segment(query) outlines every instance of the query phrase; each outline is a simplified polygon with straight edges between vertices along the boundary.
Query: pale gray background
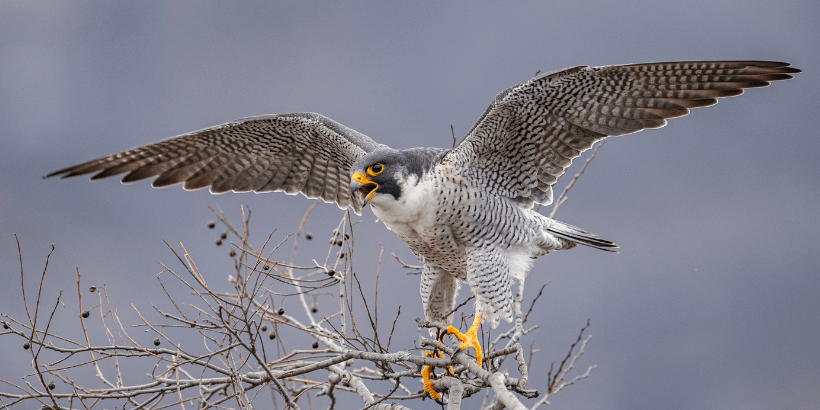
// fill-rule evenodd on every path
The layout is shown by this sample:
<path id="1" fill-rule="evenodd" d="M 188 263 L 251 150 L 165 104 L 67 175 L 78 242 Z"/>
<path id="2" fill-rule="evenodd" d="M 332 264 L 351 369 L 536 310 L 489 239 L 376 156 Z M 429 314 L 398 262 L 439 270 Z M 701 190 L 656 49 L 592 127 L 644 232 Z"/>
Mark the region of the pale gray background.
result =
<path id="1" fill-rule="evenodd" d="M 523 341 L 540 349 L 533 387 L 542 387 L 548 362 L 560 358 L 587 318 L 592 318 L 592 341 L 579 367 L 598 364 L 591 377 L 552 398 L 553 409 L 806 409 L 820 403 L 820 233 L 820 181 L 817 89 L 820 7 L 816 1 L 705 0 L 665 2 L 653 1 L 598 1 L 365 3 L 313 2 L 298 4 L 193 1 L 69 2 L 0 1 L 0 309 L 22 319 L 15 232 L 20 238 L 29 289 L 33 292 L 51 243 L 56 244 L 46 288 L 50 308 L 59 289 L 66 289 L 57 330 L 76 331 L 75 266 L 84 274 L 83 284 L 106 284 L 121 315 L 130 315 L 132 303 L 148 314 L 150 301 L 167 306 L 156 280 L 160 261 L 177 266 L 161 239 L 184 242 L 210 282 L 223 289 L 233 266 L 225 248 L 212 245 L 219 232 L 206 230 L 210 205 L 218 205 L 239 221 L 239 204 L 251 204 L 257 244 L 277 227 L 277 238 L 295 229 L 310 200 L 278 194 L 212 196 L 205 191 L 153 190 L 147 182 L 125 187 L 113 179 L 102 182 L 41 180 L 41 176 L 58 168 L 254 114 L 317 111 L 395 148 L 451 145 L 450 123 L 462 137 L 498 91 L 530 78 L 535 72 L 573 66 L 698 59 L 757 59 L 787 61 L 804 70 L 797 78 L 700 110 L 661 129 L 609 140 L 557 216 L 620 244 L 619 255 L 584 248 L 540 258 L 530 274 L 528 296 L 544 281 L 552 281 L 533 321 L 542 327 Z M 411 347 L 416 334 L 412 319 L 421 315 L 417 277 L 403 275 L 393 262 L 385 264 L 379 290 L 385 323 L 401 304 L 401 347 Z M 364 278 L 374 278 L 379 243 L 409 261 L 413 256 L 366 208 L 356 232 L 357 272 Z M 0 337 L 0 377 L 19 381 L 30 363 L 17 338 Z M 334 205 L 320 205 L 308 225 L 320 250 L 341 215 Z M 154 337 L 134 329 L 131 333 L 149 342 Z M 330 298 L 325 298 L 321 310 L 331 312 Z M 305 247 L 301 261 L 308 264 L 310 247 Z M 141 370 L 126 381 L 138 382 Z"/>

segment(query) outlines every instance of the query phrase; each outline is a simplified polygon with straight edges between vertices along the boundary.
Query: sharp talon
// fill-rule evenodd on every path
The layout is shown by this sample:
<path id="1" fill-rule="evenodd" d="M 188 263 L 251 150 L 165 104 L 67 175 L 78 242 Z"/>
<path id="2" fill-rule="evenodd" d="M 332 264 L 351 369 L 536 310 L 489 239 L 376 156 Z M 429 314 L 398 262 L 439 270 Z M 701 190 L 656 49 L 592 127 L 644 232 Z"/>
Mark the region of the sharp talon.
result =
<path id="1" fill-rule="evenodd" d="M 477 315 L 474 321 L 468 330 L 463 334 L 450 324 L 447 329 L 447 333 L 455 335 L 457 339 L 461 342 L 458 347 L 460 350 L 466 350 L 472 347 L 475 352 L 475 357 L 478 365 L 482 367 L 482 362 L 483 356 L 480 344 L 477 337 L 477 332 L 483 316 Z"/>

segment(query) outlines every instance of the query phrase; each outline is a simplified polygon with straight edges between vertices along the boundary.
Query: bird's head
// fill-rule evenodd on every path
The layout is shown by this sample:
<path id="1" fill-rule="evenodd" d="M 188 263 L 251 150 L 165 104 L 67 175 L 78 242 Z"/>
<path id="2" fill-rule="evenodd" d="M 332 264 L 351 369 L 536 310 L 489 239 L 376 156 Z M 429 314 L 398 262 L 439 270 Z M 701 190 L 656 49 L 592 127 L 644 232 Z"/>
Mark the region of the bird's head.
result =
<path id="1" fill-rule="evenodd" d="M 351 168 L 350 191 L 363 205 L 375 200 L 377 202 L 382 199 L 398 200 L 402 194 L 402 185 L 408 174 L 406 159 L 402 152 L 390 149 L 386 149 L 371 153 L 359 159 Z"/>
<path id="2" fill-rule="evenodd" d="M 368 154 L 356 161 L 351 168 L 350 175 L 351 179 L 350 186 L 351 192 L 363 205 L 368 203 L 372 206 L 388 206 L 392 203 L 401 202 L 416 186 L 421 180 L 441 159 L 448 150 L 436 148 L 413 148 L 402 150 L 386 148 Z"/>

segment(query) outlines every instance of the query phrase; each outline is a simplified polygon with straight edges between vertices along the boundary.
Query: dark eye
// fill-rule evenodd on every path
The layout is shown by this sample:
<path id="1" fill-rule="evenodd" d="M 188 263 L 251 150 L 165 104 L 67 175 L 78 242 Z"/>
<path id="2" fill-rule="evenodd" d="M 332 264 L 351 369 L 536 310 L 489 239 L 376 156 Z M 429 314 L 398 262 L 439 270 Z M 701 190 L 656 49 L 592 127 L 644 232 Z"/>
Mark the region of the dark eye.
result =
<path id="1" fill-rule="evenodd" d="M 378 175 L 380 173 L 384 170 L 384 168 L 383 164 L 379 163 L 372 165 L 367 169 L 367 173 L 372 176 Z"/>

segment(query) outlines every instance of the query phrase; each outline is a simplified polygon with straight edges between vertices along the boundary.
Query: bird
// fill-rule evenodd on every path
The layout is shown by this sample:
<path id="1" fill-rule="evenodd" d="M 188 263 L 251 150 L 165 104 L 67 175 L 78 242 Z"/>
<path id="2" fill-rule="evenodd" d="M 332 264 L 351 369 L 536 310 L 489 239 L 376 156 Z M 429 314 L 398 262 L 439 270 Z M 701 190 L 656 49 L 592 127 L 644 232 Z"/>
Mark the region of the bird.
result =
<path id="1" fill-rule="evenodd" d="M 464 334 L 450 324 L 445 332 L 456 335 L 462 349 L 474 348 L 477 364 L 482 365 L 482 351 L 477 339 L 478 326 L 485 320 L 494 327 L 500 320 L 513 321 L 512 282 L 524 279 L 534 259 L 553 251 L 570 249 L 580 245 L 611 251 L 618 246 L 585 230 L 541 215 L 533 207 L 553 202 L 553 186 L 576 157 L 602 139 L 665 126 L 668 119 L 688 115 L 690 109 L 715 105 L 719 98 L 738 96 L 748 88 L 766 87 L 773 81 L 787 80 L 800 71 L 781 61 L 684 61 L 590 67 L 578 66 L 543 73 L 499 93 L 459 143 L 450 148 L 393 149 L 318 113 L 295 113 L 248 117 L 58 170 L 45 176 L 63 178 L 94 173 L 92 181 L 124 173 L 123 184 L 155 177 L 151 185 L 158 188 L 182 183 L 185 190 L 209 188 L 212 193 L 281 191 L 318 199 L 361 214 L 363 207 L 370 204 L 373 214 L 404 241 L 422 264 L 420 291 L 425 319 L 451 324 L 459 283 L 466 283 L 476 297 L 474 322 Z M 423 368 L 424 389 L 435 399 L 440 397 L 430 382 L 430 367 Z"/>

